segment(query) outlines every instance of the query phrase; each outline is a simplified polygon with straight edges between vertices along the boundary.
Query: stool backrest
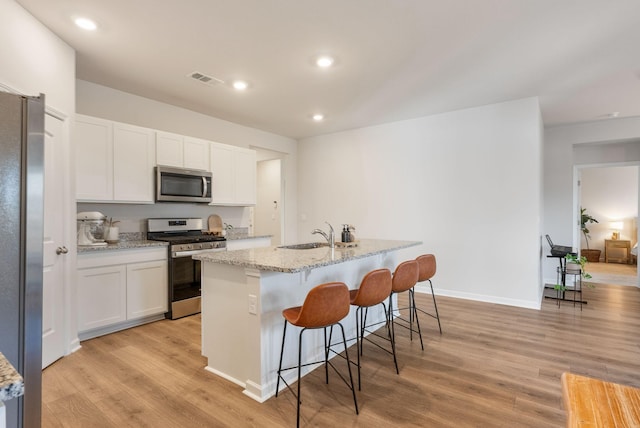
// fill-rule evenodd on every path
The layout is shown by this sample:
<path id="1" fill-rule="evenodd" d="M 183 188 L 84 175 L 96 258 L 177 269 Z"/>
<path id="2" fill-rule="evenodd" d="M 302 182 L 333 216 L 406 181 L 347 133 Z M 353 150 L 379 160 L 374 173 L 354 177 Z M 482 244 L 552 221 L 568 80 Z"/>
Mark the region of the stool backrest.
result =
<path id="1" fill-rule="evenodd" d="M 415 260 L 409 260 L 411 261 L 406 261 L 398 265 L 393 275 L 392 284 L 392 291 L 397 293 L 411 289 L 418 282 L 419 268 L 419 263 Z"/>
<path id="2" fill-rule="evenodd" d="M 391 271 L 388 269 L 377 269 L 366 274 L 362 281 L 352 304 L 364 307 L 368 307 L 376 305 L 382 302 L 388 298 L 392 290 L 392 280 Z"/>
<path id="3" fill-rule="evenodd" d="M 326 326 L 334 324 L 340 321 L 348 315 L 350 308 L 350 296 L 348 288 L 343 282 L 332 282 L 319 285 L 311 289 L 307 295 L 301 309 L 295 325 L 302 326 L 309 328 L 314 328 Z"/>
<path id="4" fill-rule="evenodd" d="M 426 281 L 430 279 L 435 275 L 436 271 L 436 260 L 435 255 L 431 254 L 426 254 L 418 257 L 416 259 L 419 265 L 419 282 Z"/>

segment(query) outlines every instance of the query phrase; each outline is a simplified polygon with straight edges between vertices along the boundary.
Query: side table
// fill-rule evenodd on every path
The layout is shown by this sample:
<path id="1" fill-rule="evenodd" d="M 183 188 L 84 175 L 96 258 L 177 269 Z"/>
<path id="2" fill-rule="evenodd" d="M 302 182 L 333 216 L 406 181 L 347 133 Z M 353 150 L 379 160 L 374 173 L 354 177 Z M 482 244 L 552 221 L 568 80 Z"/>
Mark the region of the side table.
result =
<path id="1" fill-rule="evenodd" d="M 631 246 L 629 240 L 620 240 L 607 239 L 605 242 L 605 248 L 604 255 L 605 263 L 609 263 L 610 259 L 620 262 L 629 263 L 631 262 Z M 625 249 L 626 255 L 624 259 L 621 258 L 611 257 L 611 249 Z"/>

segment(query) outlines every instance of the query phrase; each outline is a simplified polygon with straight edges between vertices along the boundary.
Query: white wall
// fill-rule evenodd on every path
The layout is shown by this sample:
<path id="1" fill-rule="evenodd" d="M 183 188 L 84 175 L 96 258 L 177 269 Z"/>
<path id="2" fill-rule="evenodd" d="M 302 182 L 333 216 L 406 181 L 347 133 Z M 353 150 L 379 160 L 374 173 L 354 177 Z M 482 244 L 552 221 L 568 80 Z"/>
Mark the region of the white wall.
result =
<path id="1" fill-rule="evenodd" d="M 525 99 L 305 139 L 300 142 L 298 150 L 299 191 L 298 195 L 299 235 L 301 241 L 318 240 L 309 233 L 314 227 L 326 228 L 325 220 L 332 222 L 338 234 L 342 223 L 355 224 L 357 237 L 424 241 L 422 246 L 403 251 L 402 257 L 408 258 L 423 253 L 435 253 L 438 261 L 438 272 L 433 284 L 441 294 L 527 307 L 539 307 L 541 291 L 540 271 L 541 153 L 541 122 L 537 98 Z"/>
<path id="2" fill-rule="evenodd" d="M 37 95 L 41 93 L 45 93 L 47 106 L 55 109 L 66 115 L 71 115 L 75 110 L 75 51 L 66 44 L 16 3 L 12 0 L 0 0 L 0 55 L 2 62 L 0 69 L 0 83 L 5 85 L 25 95 Z"/>
<path id="3" fill-rule="evenodd" d="M 296 204 L 297 142 L 289 138 L 240 125 L 188 110 L 81 80 L 77 80 L 77 112 L 83 114 L 185 135 L 237 146 L 266 149 L 283 153 L 283 168 L 286 185 L 286 208 L 285 217 L 292 219 L 296 219 Z M 243 224 L 235 224 L 235 226 L 247 226 L 248 215 L 242 212 L 243 208 L 222 209 L 228 214 L 222 220 L 240 218 Z M 140 206 L 128 206 L 123 214 L 121 207 L 117 209 L 121 215 L 131 218 L 148 216 Z M 290 243 L 296 240 L 296 227 L 294 221 L 285 222 L 286 228 L 286 238 Z M 155 204 L 159 216 L 168 209 L 163 205 Z M 194 212 L 199 212 L 200 208 L 194 208 Z"/>
<path id="4" fill-rule="evenodd" d="M 281 244 L 281 219 L 280 212 L 282 207 L 281 194 L 281 163 L 280 159 L 272 159 L 257 162 L 257 180 L 258 184 L 257 193 L 257 202 L 254 212 L 254 231 L 256 235 L 272 235 L 272 245 L 277 246 Z"/>
<path id="5" fill-rule="evenodd" d="M 555 243 L 577 247 L 580 236 L 576 232 L 578 212 L 574 204 L 574 166 L 610 162 L 640 161 L 640 122 L 640 117 L 596 121 L 592 122 L 546 128 L 544 132 L 544 205 L 543 232 L 551 235 Z M 546 281 L 555 281 L 556 260 L 544 260 L 544 269 L 543 276 Z M 543 246 L 543 254 L 548 254 L 548 245 Z M 576 152 L 574 156 L 574 146 L 576 146 Z"/>

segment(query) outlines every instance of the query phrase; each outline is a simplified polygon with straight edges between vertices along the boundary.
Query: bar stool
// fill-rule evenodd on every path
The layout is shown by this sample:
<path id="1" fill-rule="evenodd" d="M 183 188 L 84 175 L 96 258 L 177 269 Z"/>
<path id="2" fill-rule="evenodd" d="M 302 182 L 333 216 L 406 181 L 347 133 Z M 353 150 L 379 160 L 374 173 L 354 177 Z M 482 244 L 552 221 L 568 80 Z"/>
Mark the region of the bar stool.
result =
<path id="1" fill-rule="evenodd" d="M 350 291 L 350 302 L 352 306 L 356 306 L 356 333 L 357 353 L 358 381 L 359 391 L 361 388 L 361 370 L 360 357 L 363 353 L 363 343 L 365 339 L 385 351 L 393 355 L 396 372 L 399 373 L 395 351 L 395 347 L 391 333 L 385 301 L 391 293 L 392 287 L 392 279 L 390 269 L 379 269 L 367 273 L 363 279 L 358 289 Z M 368 308 L 383 304 L 385 319 L 385 324 L 388 335 L 388 339 L 372 331 L 367 330 L 367 327 L 372 327 L 382 322 L 366 325 Z M 383 347 L 376 342 L 364 336 L 365 331 L 370 334 L 390 341 L 391 345 L 391 351 Z"/>
<path id="2" fill-rule="evenodd" d="M 350 310 L 349 297 L 349 290 L 343 282 L 331 282 L 316 286 L 309 291 L 302 306 L 294 307 L 283 310 L 284 324 L 282 344 L 276 389 L 276 397 L 278 396 L 279 384 L 281 379 L 297 398 L 297 426 L 300 426 L 300 389 L 301 367 L 324 362 L 325 368 L 326 383 L 328 384 L 328 366 L 331 366 L 352 391 L 356 414 L 358 414 L 358 409 L 351 369 L 351 364 L 349 359 L 344 329 L 340 321 L 347 316 Z M 319 329 L 324 328 L 324 337 L 325 357 L 323 361 L 318 361 L 302 364 L 302 334 L 309 329 Z M 340 355 L 331 349 L 331 336 L 335 325 L 340 326 L 349 374 L 349 383 L 328 359 L 330 351 Z M 282 368 L 282 363 L 285 344 L 287 323 L 303 328 L 299 333 L 298 348 L 298 362 L 297 366 Z M 283 377 L 281 372 L 297 368 L 298 374 L 297 395 Z M 327 343 L 327 330 L 330 326 L 329 338 Z"/>
<path id="3" fill-rule="evenodd" d="M 435 310 L 435 315 L 418 308 L 415 309 L 433 318 L 437 319 L 440 334 L 442 334 L 442 330 L 438 310 L 435 296 L 431 279 L 436 274 L 436 259 L 434 254 L 426 254 L 417 257 L 416 260 L 419 265 L 419 275 L 418 282 L 430 281 L 429 282 Z M 415 292 L 413 288 L 409 291 L 412 295 Z"/>
<path id="4" fill-rule="evenodd" d="M 389 311 L 388 315 L 391 325 L 391 331 L 392 339 L 395 345 L 395 325 L 397 321 L 401 321 L 409 325 L 408 326 L 401 323 L 397 324 L 410 330 L 410 340 L 414 331 L 419 334 L 422 351 L 424 350 L 419 321 L 413 293 L 409 292 L 409 304 L 408 308 L 398 308 L 399 313 L 401 309 L 409 309 L 409 320 L 402 318 L 400 313 L 394 319 L 393 314 L 393 295 L 407 291 L 411 291 L 418 281 L 419 273 L 419 263 L 415 260 L 411 260 L 400 263 L 395 269 L 392 280 L 392 292 L 389 298 Z M 413 325 L 414 317 L 417 325 L 417 330 L 414 330 Z"/>

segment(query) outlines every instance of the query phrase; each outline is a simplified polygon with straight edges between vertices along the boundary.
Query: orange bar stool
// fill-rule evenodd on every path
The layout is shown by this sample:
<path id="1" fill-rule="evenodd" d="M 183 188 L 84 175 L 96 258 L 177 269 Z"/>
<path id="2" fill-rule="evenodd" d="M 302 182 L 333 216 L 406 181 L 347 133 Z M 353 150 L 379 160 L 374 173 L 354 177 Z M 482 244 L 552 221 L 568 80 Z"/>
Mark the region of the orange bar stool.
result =
<path id="1" fill-rule="evenodd" d="M 434 254 L 426 254 L 415 258 L 419 265 L 419 275 L 418 282 L 428 281 L 430 285 L 435 311 L 435 315 L 419 308 L 415 308 L 419 311 L 437 320 L 440 334 L 442 334 L 442 330 L 433 286 L 431 279 L 436 274 L 436 259 Z M 410 293 L 414 294 L 414 289 L 410 289 Z"/>
<path id="2" fill-rule="evenodd" d="M 358 379 L 358 383 L 359 391 L 361 388 L 361 378 L 360 374 L 361 370 L 360 357 L 363 353 L 363 343 L 365 339 L 376 346 L 393 355 L 396 372 L 399 373 L 395 351 L 395 347 L 391 333 L 387 313 L 387 308 L 384 302 L 388 298 L 391 293 L 392 287 L 392 279 L 390 269 L 379 269 L 367 273 L 363 279 L 358 289 L 350 291 L 350 302 L 352 306 L 356 306 L 356 330 Z M 367 326 L 366 322 L 367 318 L 368 308 L 383 304 L 385 316 L 385 322 L 388 335 L 388 339 L 373 331 L 366 330 L 369 328 L 381 323 L 375 323 Z M 364 332 L 389 340 L 391 344 L 391 351 L 390 351 L 371 339 L 364 336 Z"/>
<path id="3" fill-rule="evenodd" d="M 301 367 L 316 364 L 324 362 L 326 381 L 328 385 L 328 366 L 331 366 L 352 391 L 356 414 L 358 414 L 358 408 L 344 329 L 340 321 L 346 317 L 350 310 L 350 295 L 347 286 L 341 282 L 331 282 L 316 286 L 309 291 L 302 306 L 294 307 L 283 310 L 284 324 L 282 344 L 276 389 L 276 397 L 278 396 L 279 384 L 281 379 L 297 398 L 297 427 L 300 425 L 300 389 Z M 324 337 L 325 357 L 323 361 L 318 361 L 302 364 L 302 335 L 306 330 L 324 328 Z M 328 358 L 330 352 L 338 353 L 331 349 L 331 336 L 335 325 L 339 326 L 342 333 L 342 338 L 349 375 L 349 382 L 345 379 Z M 297 366 L 282 368 L 282 363 L 285 343 L 287 323 L 301 328 L 298 339 L 298 362 Z M 281 372 L 297 368 L 297 395 L 283 377 Z M 327 327 L 330 327 L 329 336 L 327 340 Z"/>
<path id="4" fill-rule="evenodd" d="M 391 325 L 391 335 L 395 344 L 395 323 L 410 330 L 410 339 L 412 340 L 412 332 L 418 333 L 422 350 L 424 349 L 418 316 L 413 293 L 411 291 L 418 281 L 419 275 L 419 263 L 415 260 L 411 260 L 400 263 L 394 272 L 392 280 L 392 292 L 389 298 L 389 318 Z M 393 305 L 393 295 L 401 293 L 409 290 L 409 304 L 408 308 L 398 308 L 398 316 L 394 318 Z M 400 312 L 403 309 L 409 309 L 409 320 L 402 318 Z M 418 330 L 414 330 L 413 325 L 414 318 Z"/>

